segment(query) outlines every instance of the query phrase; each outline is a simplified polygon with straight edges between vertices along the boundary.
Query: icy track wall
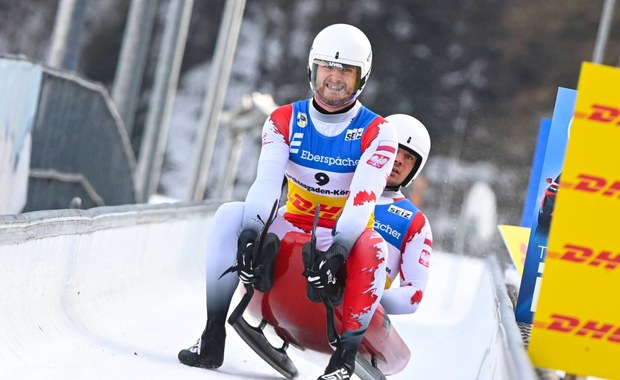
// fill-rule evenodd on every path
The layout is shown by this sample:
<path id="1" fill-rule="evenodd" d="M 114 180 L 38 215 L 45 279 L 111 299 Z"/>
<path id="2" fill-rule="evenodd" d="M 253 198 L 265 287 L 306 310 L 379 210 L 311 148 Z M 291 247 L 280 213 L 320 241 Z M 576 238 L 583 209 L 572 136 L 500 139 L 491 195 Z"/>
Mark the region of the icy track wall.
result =
<path id="1" fill-rule="evenodd" d="M 77 379 L 98 378 L 96 373 L 80 375 L 73 372 L 74 362 L 89 360 L 93 351 L 105 351 L 95 346 L 109 347 L 110 343 L 101 331 L 90 328 L 85 321 L 91 320 L 90 313 L 107 314 L 112 318 L 119 317 L 118 326 L 132 319 L 109 309 L 108 305 L 123 304 L 117 299 L 153 297 L 153 305 L 168 305 L 170 300 L 156 298 L 159 288 L 180 282 L 180 276 L 203 277 L 204 235 L 210 218 L 217 205 L 209 204 L 195 205 L 145 205 L 102 207 L 86 210 L 68 210 L 40 211 L 11 216 L 0 216 L 0 363 L 0 379 L 67 378 Z M 160 318 L 165 309 L 153 311 L 153 318 Z M 111 330 L 109 340 L 123 341 Z M 149 324 L 148 320 L 137 321 Z"/>
<path id="2" fill-rule="evenodd" d="M 205 233 L 218 203 L 171 204 L 99 207 L 87 210 L 64 210 L 42 211 L 0 217 L 0 379 L 134 379 L 204 378 L 204 371 L 179 365 L 175 355 L 178 349 L 192 343 L 204 320 L 204 259 Z M 498 268 L 493 262 L 465 260 L 456 256 L 438 253 L 434 275 L 444 289 L 435 288 L 437 303 L 448 304 L 447 299 L 473 293 L 458 300 L 457 304 L 465 303 L 466 317 L 459 318 L 449 315 L 408 318 L 394 318 L 393 322 L 404 337 L 416 333 L 414 347 L 410 373 L 406 370 L 394 378 L 424 378 L 421 372 L 434 373 L 452 372 L 446 379 L 473 367 L 472 379 L 533 379 L 531 366 L 525 354 Z M 225 378 L 249 378 L 271 370 L 261 360 L 251 362 L 250 353 L 242 362 L 244 367 L 230 369 L 230 359 L 218 372 L 238 373 Z M 446 326 L 414 326 L 425 320 L 452 320 Z M 451 273 L 461 273 L 452 281 L 444 281 L 442 272 Z M 231 348 L 235 349 L 234 332 L 229 330 Z M 446 350 L 467 355 L 442 355 Z M 434 330 L 433 337 L 416 332 Z M 476 286 L 466 288 L 473 275 Z M 431 355 L 430 361 L 421 362 L 425 355 Z M 450 347 L 437 347 L 439 340 Z M 250 351 L 241 344 L 237 351 Z M 189 303 L 194 309 L 182 310 Z"/>

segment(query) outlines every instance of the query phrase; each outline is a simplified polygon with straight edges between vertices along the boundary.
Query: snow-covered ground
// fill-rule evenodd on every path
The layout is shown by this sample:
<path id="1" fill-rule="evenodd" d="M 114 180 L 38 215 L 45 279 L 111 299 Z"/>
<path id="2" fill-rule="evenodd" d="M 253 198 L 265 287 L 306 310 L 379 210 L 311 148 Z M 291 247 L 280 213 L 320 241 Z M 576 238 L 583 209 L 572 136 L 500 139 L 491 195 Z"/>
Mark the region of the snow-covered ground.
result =
<path id="1" fill-rule="evenodd" d="M 185 379 L 278 379 L 283 377 L 264 362 L 229 327 L 225 364 L 216 371 L 186 367 L 175 358 L 179 350 L 193 344 L 203 330 L 205 315 L 205 292 L 202 247 L 204 243 L 204 231 L 209 222 L 201 219 L 176 220 L 185 208 L 170 214 L 143 215 L 134 211 L 97 214 L 75 210 L 65 215 L 59 211 L 54 218 L 4 225 L 0 219 L 0 265 L 6 272 L 0 279 L 0 379 Z M 493 278 L 483 261 L 435 251 L 432 256 L 432 272 L 426 295 L 418 312 L 414 315 L 394 316 L 392 322 L 411 348 L 412 358 L 406 370 L 389 379 L 493 379 L 495 368 L 489 367 L 487 358 L 502 354 L 499 350 Z M 314 379 L 321 373 L 328 358 L 308 354 L 291 347 L 288 352 L 300 371 L 299 379 Z"/>

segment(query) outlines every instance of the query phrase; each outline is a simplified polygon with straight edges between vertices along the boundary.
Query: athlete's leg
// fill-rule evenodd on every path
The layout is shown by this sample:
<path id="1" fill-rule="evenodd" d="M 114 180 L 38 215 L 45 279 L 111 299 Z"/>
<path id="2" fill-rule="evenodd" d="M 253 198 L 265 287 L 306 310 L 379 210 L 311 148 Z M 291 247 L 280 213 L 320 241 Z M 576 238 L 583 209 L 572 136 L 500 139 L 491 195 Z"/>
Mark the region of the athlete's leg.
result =
<path id="1" fill-rule="evenodd" d="M 244 206 L 243 202 L 231 202 L 222 204 L 215 213 L 212 219 L 210 227 L 207 232 L 206 263 L 207 323 L 201 337 L 193 347 L 179 351 L 178 358 L 181 363 L 191 366 L 207 368 L 219 368 L 223 362 L 226 334 L 225 324 L 232 297 L 237 287 L 239 280 L 236 271 L 220 277 L 227 269 L 234 265 L 237 251 L 237 242 L 241 229 Z"/>
<path id="2" fill-rule="evenodd" d="M 387 245 L 381 236 L 372 229 L 368 229 L 363 232 L 354 245 L 346 261 L 346 278 L 343 303 L 343 311 L 341 339 L 338 347 L 332 356 L 323 376 L 329 378 L 347 373 L 350 377 L 354 371 L 356 354 L 382 295 L 385 284 L 385 259 L 387 252 Z"/>
<path id="3" fill-rule="evenodd" d="M 235 264 L 237 252 L 237 242 L 241 231 L 244 208 L 244 202 L 229 202 L 221 205 L 214 215 L 208 234 L 205 265 L 206 269 L 207 318 L 222 321 L 226 320 L 232 297 L 239 283 L 238 274 L 234 272 L 221 276 L 225 271 Z"/>

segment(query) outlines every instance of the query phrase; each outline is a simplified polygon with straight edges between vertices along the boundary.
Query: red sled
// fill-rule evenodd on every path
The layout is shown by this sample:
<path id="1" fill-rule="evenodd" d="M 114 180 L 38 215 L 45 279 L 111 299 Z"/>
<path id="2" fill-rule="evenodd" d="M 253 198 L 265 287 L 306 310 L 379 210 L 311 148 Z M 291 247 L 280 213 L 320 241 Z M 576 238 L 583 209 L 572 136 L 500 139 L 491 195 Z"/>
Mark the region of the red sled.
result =
<path id="1" fill-rule="evenodd" d="M 299 349 L 330 355 L 334 351 L 328 340 L 328 325 L 325 304 L 310 301 L 306 295 L 307 282 L 303 275 L 304 265 L 302 258 L 302 246 L 310 240 L 308 233 L 288 232 L 280 242 L 280 248 L 273 265 L 273 286 L 265 293 L 256 290 L 250 285 L 245 285 L 246 292 L 238 306 L 229 318 L 229 322 L 245 342 L 262 358 L 285 377 L 292 378 L 298 376 L 298 372 L 285 350 L 291 345 Z M 409 362 L 411 354 L 409 348 L 398 333 L 380 304 L 376 309 L 357 356 L 355 374 L 362 379 L 385 379 L 385 375 L 394 375 L 403 370 Z M 264 334 L 263 329 L 268 325 L 272 326 L 274 331 L 283 342 L 283 346 L 279 348 L 273 347 Z M 342 316 L 341 306 L 334 306 L 333 311 L 333 320 L 336 331 L 340 331 Z M 244 310 L 261 322 L 257 328 L 249 325 L 243 317 Z M 318 315 L 322 318 L 312 317 Z"/>

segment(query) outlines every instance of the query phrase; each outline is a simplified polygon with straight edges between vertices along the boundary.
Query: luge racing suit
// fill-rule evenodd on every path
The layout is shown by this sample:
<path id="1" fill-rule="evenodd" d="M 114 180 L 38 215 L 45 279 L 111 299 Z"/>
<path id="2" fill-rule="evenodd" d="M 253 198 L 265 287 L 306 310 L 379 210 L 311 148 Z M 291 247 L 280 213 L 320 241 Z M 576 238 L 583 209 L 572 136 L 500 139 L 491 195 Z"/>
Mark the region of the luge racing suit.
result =
<path id="1" fill-rule="evenodd" d="M 383 191 L 394 162 L 397 145 L 396 132 L 384 120 L 357 101 L 352 108 L 341 114 L 324 114 L 319 112 L 309 99 L 278 107 L 267 119 L 262 129 L 262 146 L 257 169 L 257 176 L 246 197 L 242 225 L 222 227 L 226 222 L 226 207 L 220 207 L 214 216 L 207 249 L 207 306 L 211 316 L 216 309 L 225 313 L 238 283 L 238 276 L 219 276 L 235 262 L 237 238 L 243 228 L 259 228 L 266 219 L 275 200 L 281 198 L 282 180 L 286 175 L 288 187 L 287 200 L 284 215 L 278 214 L 270 229 L 281 238 L 289 231 L 310 231 L 317 205 L 322 204 L 317 231 L 317 248 L 324 251 L 335 241 L 350 250 L 346 261 L 347 277 L 343 301 L 343 331 L 365 331 L 382 295 L 386 279 L 384 270 L 387 245 L 381 236 L 372 229 L 374 208 L 377 199 Z M 222 229 L 232 228 L 233 233 L 223 234 Z"/>
<path id="2" fill-rule="evenodd" d="M 432 231 L 427 218 L 420 210 L 399 191 L 385 191 L 378 201 L 375 210 L 374 228 L 383 236 L 388 245 L 386 289 L 381 300 L 382 305 L 388 314 L 403 314 L 412 313 L 416 311 L 423 297 L 428 282 L 430 259 L 432 248 Z M 400 287 L 390 288 L 393 281 L 400 273 Z"/>

